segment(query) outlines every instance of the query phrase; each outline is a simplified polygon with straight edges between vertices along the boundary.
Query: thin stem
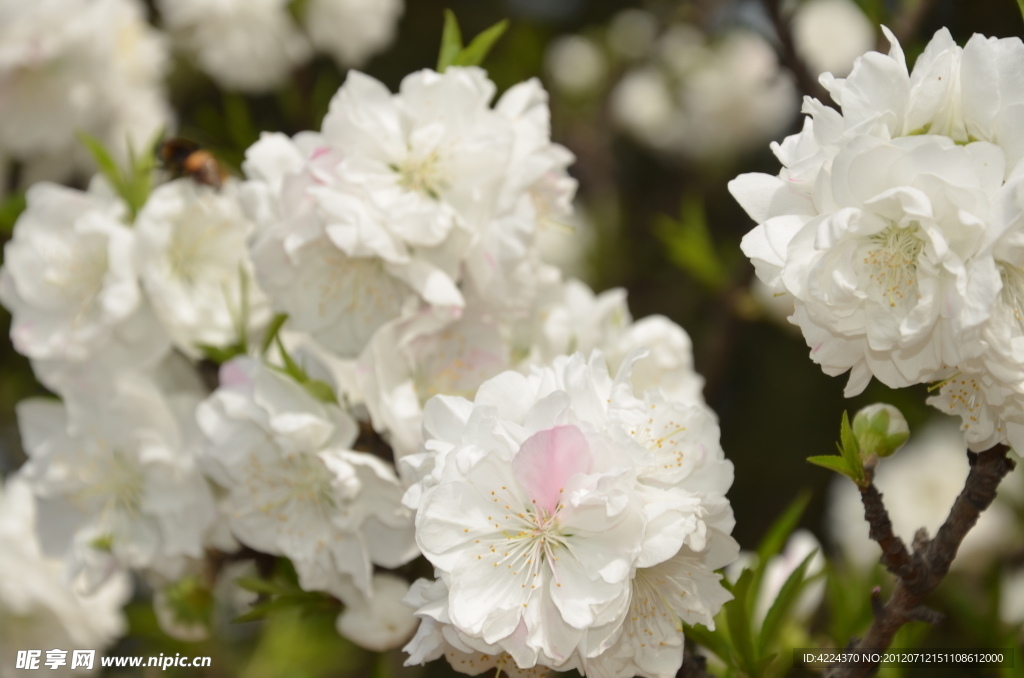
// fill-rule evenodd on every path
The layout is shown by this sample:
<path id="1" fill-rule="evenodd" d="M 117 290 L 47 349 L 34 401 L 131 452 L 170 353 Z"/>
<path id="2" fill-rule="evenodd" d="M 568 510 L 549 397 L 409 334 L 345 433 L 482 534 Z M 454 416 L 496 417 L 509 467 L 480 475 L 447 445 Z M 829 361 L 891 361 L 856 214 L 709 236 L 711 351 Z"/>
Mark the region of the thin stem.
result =
<path id="1" fill-rule="evenodd" d="M 875 605 L 875 619 L 864 638 L 852 643 L 848 649 L 881 650 L 889 647 L 897 631 L 908 621 L 921 620 L 938 623 L 942 616 L 924 606 L 924 599 L 944 580 L 962 542 L 981 514 L 994 500 L 1000 482 L 1016 465 L 1007 455 L 1009 448 L 1001 444 L 977 454 L 968 452 L 970 471 L 963 490 L 956 500 L 946 520 L 931 541 L 920 531 L 915 537 L 915 549 L 912 556 L 894 534 L 881 495 L 871 482 L 861 490 L 865 508 L 865 516 L 871 527 L 871 535 L 883 548 L 882 561 L 898 578 L 893 595 L 884 606 Z M 858 678 L 871 675 L 878 669 L 876 663 L 833 665 L 826 672 L 826 678 Z"/>

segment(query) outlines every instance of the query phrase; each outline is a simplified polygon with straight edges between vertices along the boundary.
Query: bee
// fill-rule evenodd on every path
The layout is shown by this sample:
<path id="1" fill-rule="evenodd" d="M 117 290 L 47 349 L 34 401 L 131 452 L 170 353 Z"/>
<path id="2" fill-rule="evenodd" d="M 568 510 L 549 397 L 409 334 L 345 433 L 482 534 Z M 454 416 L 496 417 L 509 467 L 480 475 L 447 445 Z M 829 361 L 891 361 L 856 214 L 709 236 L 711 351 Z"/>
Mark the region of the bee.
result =
<path id="1" fill-rule="evenodd" d="M 197 143 L 181 138 L 172 138 L 162 143 L 158 149 L 158 157 L 163 162 L 164 166 L 177 176 L 188 176 L 198 183 L 210 186 L 219 189 L 227 177 L 227 173 L 211 152 L 200 147 Z"/>

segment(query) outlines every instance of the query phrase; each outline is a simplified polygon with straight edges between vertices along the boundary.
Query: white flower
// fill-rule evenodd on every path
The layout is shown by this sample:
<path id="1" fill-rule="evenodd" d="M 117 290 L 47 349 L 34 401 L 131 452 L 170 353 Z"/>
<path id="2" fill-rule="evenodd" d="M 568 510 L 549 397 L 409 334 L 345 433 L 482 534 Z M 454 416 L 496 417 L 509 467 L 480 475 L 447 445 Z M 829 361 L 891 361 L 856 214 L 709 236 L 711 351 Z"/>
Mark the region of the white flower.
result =
<path id="1" fill-rule="evenodd" d="M 36 2 L 0 1 L 0 44 L 5 45 L 0 60 L 0 120 L 0 148 L 6 154 L 28 161 L 41 154 L 61 158 L 61 176 L 76 166 L 87 166 L 84 153 L 79 152 L 75 134 L 83 130 L 109 143 L 123 160 L 126 147 L 125 131 L 131 131 L 130 140 L 138 150 L 171 119 L 161 84 L 167 65 L 167 50 L 161 35 L 147 24 L 143 4 L 132 0 L 41 0 Z M 146 100 L 146 112 L 137 103 Z"/>
<path id="2" fill-rule="evenodd" d="M 502 674 L 515 678 L 545 678 L 550 672 L 550 668 L 539 665 L 524 669 L 519 667 L 513 657 L 499 647 L 465 635 L 452 625 L 448 613 L 448 588 L 442 580 L 420 579 L 413 583 L 404 601 L 406 605 L 416 610 L 420 623 L 415 635 L 403 649 L 409 654 L 405 666 L 421 665 L 444 656 L 452 668 L 467 675 L 476 675 L 498 668 Z"/>
<path id="3" fill-rule="evenodd" d="M 200 68 L 225 88 L 257 93 L 269 91 L 283 84 L 291 71 L 308 59 L 311 53 L 309 44 L 292 20 L 285 0 L 160 0 L 157 4 L 164 24 L 180 46 L 193 55 Z"/>
<path id="4" fill-rule="evenodd" d="M 856 58 L 874 48 L 876 39 L 875 28 L 855 2 L 848 0 L 813 0 L 800 4 L 792 19 L 793 37 L 797 51 L 814 73 L 828 72 L 841 77 L 850 73 Z"/>
<path id="5" fill-rule="evenodd" d="M 951 422 L 941 422 L 914 433 L 909 443 L 892 457 L 881 460 L 875 475 L 875 484 L 883 494 L 896 534 L 909 546 L 917 529 L 924 527 L 932 537 L 948 515 L 953 503 L 962 490 L 969 468 L 963 436 Z M 882 551 L 868 536 L 868 527 L 860 497 L 855 485 L 844 478 L 836 478 L 832 486 L 829 513 L 829 531 L 845 557 L 859 567 L 868 567 L 878 561 Z M 999 497 L 982 513 L 977 523 L 964 540 L 952 565 L 954 570 L 982 567 L 996 554 L 1008 552 L 1018 531 L 1012 508 Z M 1017 472 L 1003 483 L 1006 487 L 1020 482 Z"/>
<path id="6" fill-rule="evenodd" d="M 698 561 L 713 542 L 731 541 L 732 513 L 724 494 L 732 480 L 732 470 L 718 446 L 718 428 L 703 408 L 667 402 L 656 393 L 636 400 L 629 385 L 630 359 L 613 381 L 597 352 L 588 364 L 580 354 L 556 360 L 553 368 L 536 368 L 529 378 L 509 371 L 481 385 L 474 401 L 440 395 L 426 404 L 423 453 L 402 460 L 421 480 L 407 492 L 405 502 L 417 508 L 417 542 L 449 588 L 447 617 L 461 634 L 510 653 L 522 669 L 539 664 L 558 669 L 584 665 L 615 642 L 627 617 L 637 568 L 652 568 L 676 557 Z M 696 618 L 718 607 L 712 586 L 709 598 L 697 597 L 684 608 Z M 671 585 L 704 591 L 702 583 L 681 581 Z"/>
<path id="7" fill-rule="evenodd" d="M 371 57 L 387 48 L 394 39 L 397 23 L 404 10 L 404 0 L 311 0 L 306 7 L 303 23 L 314 47 L 331 55 L 342 68 L 361 65 Z"/>
<path id="8" fill-rule="evenodd" d="M 632 387 L 638 393 L 644 393 L 652 389 L 659 389 L 671 400 L 689 404 L 703 404 L 703 378 L 694 371 L 691 339 L 684 329 L 664 316 L 652 315 L 629 324 L 618 339 L 614 352 L 609 350 L 609 364 L 615 367 L 636 348 L 647 348 L 650 354 L 638 360 L 633 366 Z"/>
<path id="9" fill-rule="evenodd" d="M 248 358 L 238 358 L 222 366 L 220 388 L 198 408 L 197 420 L 209 440 L 205 460 L 209 476 L 227 491 L 226 509 L 233 534 L 243 543 L 262 552 L 287 556 L 293 561 L 304 589 L 327 591 L 346 600 L 358 599 L 359 592 L 370 595 L 372 564 L 395 568 L 416 556 L 410 513 L 400 505 L 401 490 L 392 470 L 376 457 L 350 449 L 358 434 L 355 421 L 334 404 L 318 401 L 296 382 Z"/>
<path id="10" fill-rule="evenodd" d="M 166 350 L 167 342 L 139 290 L 133 252 L 135 234 L 122 222 L 125 206 L 107 195 L 97 183 L 88 193 L 49 184 L 34 185 L 27 194 L 28 206 L 16 224 L 13 238 L 5 247 L 5 262 L 0 277 L 0 298 L 13 317 L 11 336 L 17 351 L 43 364 L 37 365 L 45 382 L 47 367 L 69 362 L 81 365 L 95 360 L 120 368 L 149 363 Z"/>
<path id="11" fill-rule="evenodd" d="M 552 79 L 554 87 L 562 92 L 571 96 L 585 95 L 594 92 L 603 82 L 607 74 L 608 66 L 606 57 L 591 39 L 579 35 L 570 35 L 557 38 L 548 46 L 545 58 L 545 66 Z"/>
<path id="12" fill-rule="evenodd" d="M 102 653 L 128 628 L 121 610 L 131 595 L 130 580 L 126 574 L 119 573 L 94 592 L 87 594 L 76 593 L 65 577 L 64 565 L 60 560 L 44 556 L 36 539 L 34 526 L 36 513 L 31 490 L 19 476 L 8 479 L 5 487 L 0 484 L 0 661 L 0 678 L 12 678 L 23 673 L 14 669 L 17 651 L 28 649 L 93 649 Z"/>
<path id="13" fill-rule="evenodd" d="M 512 87 L 492 110 L 490 104 L 495 88 L 480 69 L 455 67 L 442 74 L 424 70 L 406 77 L 398 94 L 392 94 L 380 82 L 353 70 L 333 100 L 321 134 L 303 133 L 290 140 L 280 135 L 266 135 L 248 151 L 244 169 L 250 180 L 243 189 L 246 206 L 259 225 L 252 249 L 257 276 L 276 310 L 289 313 L 291 329 L 310 333 L 321 345 L 345 358 L 358 356 L 377 329 L 423 302 L 431 306 L 462 307 L 466 300 L 460 286 L 463 268 L 475 294 L 523 313 L 537 289 L 536 278 L 546 274 L 533 248 L 537 222 L 568 215 L 576 183 L 565 174 L 573 155 L 550 141 L 546 94 L 535 80 Z"/>
<path id="14" fill-rule="evenodd" d="M 337 626 L 339 633 L 360 646 L 375 652 L 383 652 L 399 647 L 408 640 L 416 628 L 417 621 L 411 609 L 401 603 L 411 588 L 405 581 L 395 576 L 386 574 L 378 574 L 373 577 L 373 595 L 369 598 L 356 601 L 348 604 L 337 620 Z"/>
<path id="15" fill-rule="evenodd" d="M 636 9 L 627 9 L 617 13 L 609 23 L 607 39 L 610 47 L 617 53 L 627 59 L 638 59 L 648 54 L 657 39 L 658 21 L 656 16 L 648 11 Z"/>
<path id="16" fill-rule="evenodd" d="M 1014 626 L 1024 624 L 1024 569 L 1018 569 L 1003 574 L 1000 583 L 999 615 L 1001 622 Z"/>
<path id="17" fill-rule="evenodd" d="M 817 551 L 806 568 L 805 579 L 822 573 L 826 564 L 820 543 L 809 531 L 800 529 L 793 532 L 781 553 L 769 560 L 765 568 L 762 582 L 755 608 L 755 615 L 760 625 L 789 577 L 811 553 Z M 809 584 L 801 593 L 796 602 L 792 613 L 795 620 L 806 621 L 813 615 L 822 602 L 825 586 L 824 579 Z"/>
<path id="18" fill-rule="evenodd" d="M 744 30 L 731 30 L 712 43 L 696 29 L 680 23 L 659 38 L 655 47 L 656 57 L 627 74 L 613 92 L 613 111 L 617 120 L 630 134 L 657 150 L 702 162 L 747 151 L 785 129 L 796 111 L 796 93 L 792 80 L 780 69 L 773 47 L 757 34 Z"/>
<path id="19" fill-rule="evenodd" d="M 416 452 L 422 441 L 421 430 L 424 404 L 434 395 L 449 395 L 471 398 L 483 382 L 509 368 L 511 360 L 509 346 L 498 317 L 485 305 L 473 301 L 464 309 L 439 309 L 431 313 L 420 313 L 388 323 L 377 332 L 357 362 L 356 378 L 376 431 L 387 435 L 397 458 Z"/>
<path id="20" fill-rule="evenodd" d="M 743 175 L 729 185 L 734 195 L 759 224 L 743 241 L 743 250 L 753 260 L 759 277 L 776 292 L 790 292 L 796 305 L 793 321 L 800 326 L 816 360 L 829 375 L 851 370 L 847 394 L 859 393 L 873 375 L 892 387 L 963 376 L 965 389 L 948 388 L 935 402 L 981 421 L 968 436 L 973 448 L 1007 439 L 1007 430 L 1019 426 L 1021 378 L 1014 367 L 1010 313 L 1014 306 L 1016 260 L 1014 237 L 1000 238 L 1020 222 L 1016 168 L 1024 150 L 1016 120 L 1021 111 L 1010 64 L 1024 63 L 1024 46 L 1018 39 L 994 40 L 975 35 L 962 50 L 944 29 L 937 32 L 909 74 L 903 51 L 885 28 L 892 45 L 888 56 L 873 52 L 860 57 L 848 79 L 821 76 L 842 113 L 807 98 L 803 108 L 809 115 L 802 132 L 773 147 L 783 166 L 779 176 Z"/>
<path id="21" fill-rule="evenodd" d="M 215 518 L 215 508 L 209 488 L 197 469 L 195 456 L 200 440 L 191 416 L 199 397 L 186 393 L 166 399 L 152 383 L 140 376 L 125 375 L 112 385 L 110 392 L 65 393 L 65 404 L 39 399 L 23 401 L 17 408 L 20 432 L 30 459 L 23 471 L 39 502 L 38 534 L 46 551 L 60 555 L 92 545 L 94 549 L 108 549 L 121 566 L 171 571 L 180 565 L 181 557 L 201 558 L 205 533 Z"/>
<path id="22" fill-rule="evenodd" d="M 269 308 L 253 277 L 252 266 L 247 257 L 246 240 L 253 226 L 243 213 L 235 195 L 238 186 L 231 180 L 219 191 L 198 184 L 190 179 L 178 179 L 155 189 L 135 221 L 139 270 L 143 286 L 157 314 L 178 348 L 190 356 L 198 355 L 197 345 L 226 346 L 236 341 L 236 326 L 243 316 L 249 319 L 250 330 L 268 321 Z M 246 284 L 247 308 L 242 309 L 242 284 Z"/>

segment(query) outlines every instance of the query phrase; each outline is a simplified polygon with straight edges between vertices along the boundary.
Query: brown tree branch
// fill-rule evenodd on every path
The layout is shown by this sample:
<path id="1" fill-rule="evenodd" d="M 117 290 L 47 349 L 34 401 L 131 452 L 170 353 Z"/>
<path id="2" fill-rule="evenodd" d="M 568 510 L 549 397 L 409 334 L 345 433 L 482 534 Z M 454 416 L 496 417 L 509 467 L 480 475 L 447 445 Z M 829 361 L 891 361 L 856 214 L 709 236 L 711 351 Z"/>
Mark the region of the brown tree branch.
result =
<path id="1" fill-rule="evenodd" d="M 915 553 L 910 555 L 901 541 L 894 534 L 880 494 L 871 482 L 861 490 L 865 508 L 865 516 L 871 526 L 871 535 L 883 548 L 882 563 L 899 578 L 893 595 L 880 609 L 875 605 L 876 616 L 865 637 L 852 645 L 850 649 L 877 650 L 888 648 L 895 634 L 907 621 L 920 620 L 938 624 L 942 616 L 924 606 L 924 599 L 943 581 L 963 540 L 980 515 L 994 500 L 999 483 L 1016 465 L 1007 455 L 1008 447 L 1000 444 L 981 453 L 968 453 L 971 468 L 963 490 L 956 500 L 946 520 L 931 541 L 920 530 L 915 537 Z M 826 678 L 858 678 L 871 675 L 877 670 L 877 663 L 830 665 Z"/>
<path id="2" fill-rule="evenodd" d="M 706 664 L 706 660 L 703 656 L 695 655 L 690 652 L 689 648 L 685 648 L 682 666 L 677 674 L 677 678 L 715 678 L 707 672 Z"/>
<path id="3" fill-rule="evenodd" d="M 804 60 L 797 54 L 789 18 L 783 15 L 781 6 L 783 0 L 764 0 L 764 4 L 777 35 L 778 41 L 777 48 L 781 64 L 792 73 L 798 87 L 803 94 L 813 97 L 826 104 L 831 101 L 827 91 L 819 82 L 816 74 L 812 73 Z"/>

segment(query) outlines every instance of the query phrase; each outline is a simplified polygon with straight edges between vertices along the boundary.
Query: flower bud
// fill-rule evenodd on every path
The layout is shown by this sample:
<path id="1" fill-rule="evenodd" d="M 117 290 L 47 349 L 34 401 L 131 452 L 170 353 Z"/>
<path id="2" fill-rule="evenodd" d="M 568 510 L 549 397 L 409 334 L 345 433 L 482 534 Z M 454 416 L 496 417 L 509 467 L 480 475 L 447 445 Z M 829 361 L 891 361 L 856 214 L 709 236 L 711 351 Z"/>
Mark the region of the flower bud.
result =
<path id="1" fill-rule="evenodd" d="M 892 455 L 908 441 L 910 433 L 909 427 L 902 413 L 894 406 L 882 403 L 875 403 L 862 409 L 856 414 L 852 423 L 853 432 L 863 458 L 867 459 L 874 455 L 880 458 Z"/>

